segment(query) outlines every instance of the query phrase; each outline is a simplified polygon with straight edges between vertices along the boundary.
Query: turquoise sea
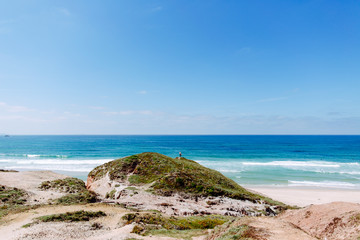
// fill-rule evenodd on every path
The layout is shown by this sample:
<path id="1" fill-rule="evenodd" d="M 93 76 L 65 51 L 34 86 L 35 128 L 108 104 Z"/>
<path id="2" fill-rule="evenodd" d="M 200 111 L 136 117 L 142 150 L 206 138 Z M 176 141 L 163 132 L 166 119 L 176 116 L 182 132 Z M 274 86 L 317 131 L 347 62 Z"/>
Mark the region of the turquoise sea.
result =
<path id="1" fill-rule="evenodd" d="M 281 135 L 263 136 L 228 135 L 224 136 L 130 136 L 116 135 L 92 136 L 88 135 L 78 136 L 20 136 L 0 137 L 0 169 L 33 170 L 51 170 L 86 179 L 87 174 L 95 167 L 108 161 L 118 158 L 142 152 L 158 152 L 175 158 L 181 150 L 183 157 L 194 160 L 205 166 L 219 171 L 242 185 L 256 185 L 286 187 L 304 187 L 327 188 L 360 189 L 360 136 L 285 136 Z"/>

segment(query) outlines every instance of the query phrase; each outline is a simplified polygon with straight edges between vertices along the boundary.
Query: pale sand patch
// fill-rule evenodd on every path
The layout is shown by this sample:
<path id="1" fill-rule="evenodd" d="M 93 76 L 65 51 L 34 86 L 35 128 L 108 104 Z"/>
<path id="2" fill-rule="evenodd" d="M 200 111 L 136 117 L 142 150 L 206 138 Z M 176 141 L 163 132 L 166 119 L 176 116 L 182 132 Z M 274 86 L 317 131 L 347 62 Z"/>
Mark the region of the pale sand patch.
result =
<path id="1" fill-rule="evenodd" d="M 206 240 L 214 240 L 218 239 L 221 235 L 226 234 L 231 229 L 235 229 L 241 225 L 245 225 L 253 227 L 256 229 L 256 233 L 257 239 L 276 240 L 317 240 L 317 238 L 312 237 L 300 229 L 293 226 L 293 224 L 278 218 L 270 217 L 241 217 L 243 218 L 238 218 L 229 226 L 225 228 L 219 228 L 219 230 L 215 230 Z M 237 231 L 233 231 L 233 235 L 234 233 Z M 229 237 L 225 239 L 230 239 Z"/>
<path id="2" fill-rule="evenodd" d="M 69 176 L 67 176 L 49 171 L 23 171 L 21 172 L 0 172 L 0 184 L 10 187 L 13 187 L 25 190 L 29 194 L 29 198 L 27 204 L 46 203 L 50 199 L 56 199 L 66 194 L 62 193 L 52 190 L 42 191 L 44 190 L 39 189 L 40 184 L 44 181 L 50 181 L 58 179 L 63 179 Z"/>
<path id="3" fill-rule="evenodd" d="M 278 219 L 283 220 L 295 225 L 304 231 L 317 239 L 338 240 L 356 240 L 360 239 L 360 226 L 359 222 L 360 210 L 360 204 L 341 202 L 333 202 L 333 203 L 318 205 L 314 205 L 298 210 L 289 210 L 279 216 Z"/>
<path id="4" fill-rule="evenodd" d="M 332 189 L 315 189 L 295 188 L 257 187 L 246 187 L 248 189 L 282 202 L 286 204 L 299 206 L 300 207 L 304 207 L 313 204 L 321 204 L 340 201 L 343 202 L 360 203 L 360 191 L 354 190 Z"/>

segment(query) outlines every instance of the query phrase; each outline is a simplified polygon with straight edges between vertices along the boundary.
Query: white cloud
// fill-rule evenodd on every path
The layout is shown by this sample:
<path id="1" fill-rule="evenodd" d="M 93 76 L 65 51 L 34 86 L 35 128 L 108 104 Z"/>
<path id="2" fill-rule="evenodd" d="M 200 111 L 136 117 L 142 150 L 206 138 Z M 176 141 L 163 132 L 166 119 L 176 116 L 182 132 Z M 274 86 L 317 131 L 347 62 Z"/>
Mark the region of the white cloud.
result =
<path id="1" fill-rule="evenodd" d="M 137 93 L 140 94 L 144 95 L 148 93 L 146 90 L 142 90 Z"/>
<path id="2" fill-rule="evenodd" d="M 332 112 L 328 112 L 327 115 L 330 116 L 339 116 L 343 115 L 343 112 L 339 112 L 333 111 Z"/>
<path id="3" fill-rule="evenodd" d="M 144 111 L 138 111 L 139 114 L 144 115 L 151 115 L 154 113 L 152 111 L 146 110 Z"/>
<path id="4" fill-rule="evenodd" d="M 88 108 L 95 110 L 104 110 L 105 108 L 106 107 L 96 106 L 91 106 Z"/>
<path id="5" fill-rule="evenodd" d="M 12 23 L 15 21 L 11 19 L 7 19 L 5 20 L 0 20 L 0 25 L 4 25 L 7 24 Z"/>
<path id="6" fill-rule="evenodd" d="M 292 117 L 283 115 L 241 114 L 219 116 L 208 114 L 179 114 L 160 112 L 156 112 L 148 110 L 134 110 L 105 112 L 101 115 L 94 113 L 92 115 L 75 113 L 66 111 L 57 111 L 46 114 L 35 110 L 34 112 L 18 113 L 0 112 L 0 132 L 14 133 L 19 134 L 83 134 L 360 134 L 359 117 L 346 118 L 339 116 L 321 118 L 312 116 Z M 7 105 L 0 101 L 0 109 Z"/>
<path id="7" fill-rule="evenodd" d="M 163 10 L 163 7 L 161 6 L 157 6 L 150 9 L 152 10 L 149 11 L 154 12 L 158 12 Z"/>
<path id="8" fill-rule="evenodd" d="M 132 115 L 136 114 L 136 111 L 121 111 L 116 113 L 119 115 Z"/>
<path id="9" fill-rule="evenodd" d="M 154 112 L 147 110 L 137 111 L 130 110 L 126 111 L 118 111 L 102 112 L 106 115 L 120 115 L 124 116 L 137 115 L 153 115 L 154 113 Z"/>
<path id="10" fill-rule="evenodd" d="M 255 102 L 271 102 L 285 100 L 289 98 L 285 97 L 275 97 L 277 98 L 273 98 L 261 99 Z"/>
<path id="11" fill-rule="evenodd" d="M 34 109 L 31 109 L 27 107 L 23 106 L 8 105 L 8 104 L 4 102 L 0 102 L 0 108 L 8 112 L 17 112 L 15 113 L 21 112 L 25 112 L 34 111 Z"/>
<path id="12" fill-rule="evenodd" d="M 36 118 L 24 116 L 18 115 L 11 115 L 1 116 L 0 114 L 0 120 L 5 121 L 20 121 L 24 123 L 33 122 L 39 123 L 43 123 L 47 121 L 45 120 L 40 118 Z"/>
<path id="13" fill-rule="evenodd" d="M 103 112 L 103 114 L 108 115 L 118 115 L 118 112 L 112 111 L 110 112 Z"/>
<path id="14" fill-rule="evenodd" d="M 244 47 L 236 51 L 237 54 L 243 54 L 251 52 L 251 48 L 249 47 Z"/>
<path id="15" fill-rule="evenodd" d="M 58 12 L 64 15 L 69 16 L 71 15 L 70 11 L 68 9 L 64 8 L 58 8 Z"/>
<path id="16" fill-rule="evenodd" d="M 81 114 L 79 113 L 73 113 L 68 111 L 64 111 L 66 112 L 62 112 L 68 117 L 81 117 Z"/>
<path id="17" fill-rule="evenodd" d="M 9 26 L 11 26 L 9 25 L 15 21 L 11 19 L 7 19 L 5 20 L 0 20 L 0 34 L 5 34 L 9 32 L 10 30 Z"/>

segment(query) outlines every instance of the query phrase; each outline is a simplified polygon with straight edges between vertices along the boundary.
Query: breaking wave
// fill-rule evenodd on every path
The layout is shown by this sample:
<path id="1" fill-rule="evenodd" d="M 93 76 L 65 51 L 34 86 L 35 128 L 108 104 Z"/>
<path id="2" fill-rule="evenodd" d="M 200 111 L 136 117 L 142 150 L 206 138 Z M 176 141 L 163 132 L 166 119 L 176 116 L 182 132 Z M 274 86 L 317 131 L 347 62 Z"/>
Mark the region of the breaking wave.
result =
<path id="1" fill-rule="evenodd" d="M 274 161 L 270 162 L 244 162 L 241 164 L 251 166 L 251 165 L 256 166 L 275 166 L 294 167 L 321 167 L 338 168 L 342 166 L 338 163 L 329 162 L 315 161 Z"/>
<path id="2" fill-rule="evenodd" d="M 289 181 L 288 180 L 289 184 L 288 186 L 292 187 L 296 186 L 297 187 L 305 186 L 303 187 L 314 187 L 337 188 L 341 188 L 354 189 L 359 187 L 360 186 L 352 183 L 345 182 L 331 181 L 318 181 L 320 182 L 312 181 Z"/>

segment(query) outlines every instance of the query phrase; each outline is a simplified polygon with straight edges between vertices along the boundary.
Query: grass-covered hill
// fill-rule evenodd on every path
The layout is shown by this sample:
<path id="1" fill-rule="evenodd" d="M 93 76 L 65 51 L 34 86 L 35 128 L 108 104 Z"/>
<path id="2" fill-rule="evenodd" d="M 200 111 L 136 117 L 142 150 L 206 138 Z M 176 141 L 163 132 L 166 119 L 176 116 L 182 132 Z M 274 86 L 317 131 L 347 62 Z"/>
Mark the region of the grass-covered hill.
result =
<path id="1" fill-rule="evenodd" d="M 111 180 L 120 182 L 125 181 L 133 185 L 138 185 L 151 184 L 151 188 L 158 194 L 165 195 L 170 195 L 174 193 L 183 193 L 195 196 L 225 196 L 230 198 L 255 202 L 263 201 L 271 205 L 277 205 L 284 206 L 284 204 L 257 194 L 252 193 L 240 186 L 232 180 L 226 177 L 217 171 L 205 167 L 199 164 L 194 161 L 183 158 L 172 158 L 158 153 L 147 152 L 122 158 L 106 163 L 97 167 L 89 173 L 89 177 L 94 181 L 101 179 L 108 173 Z"/>

